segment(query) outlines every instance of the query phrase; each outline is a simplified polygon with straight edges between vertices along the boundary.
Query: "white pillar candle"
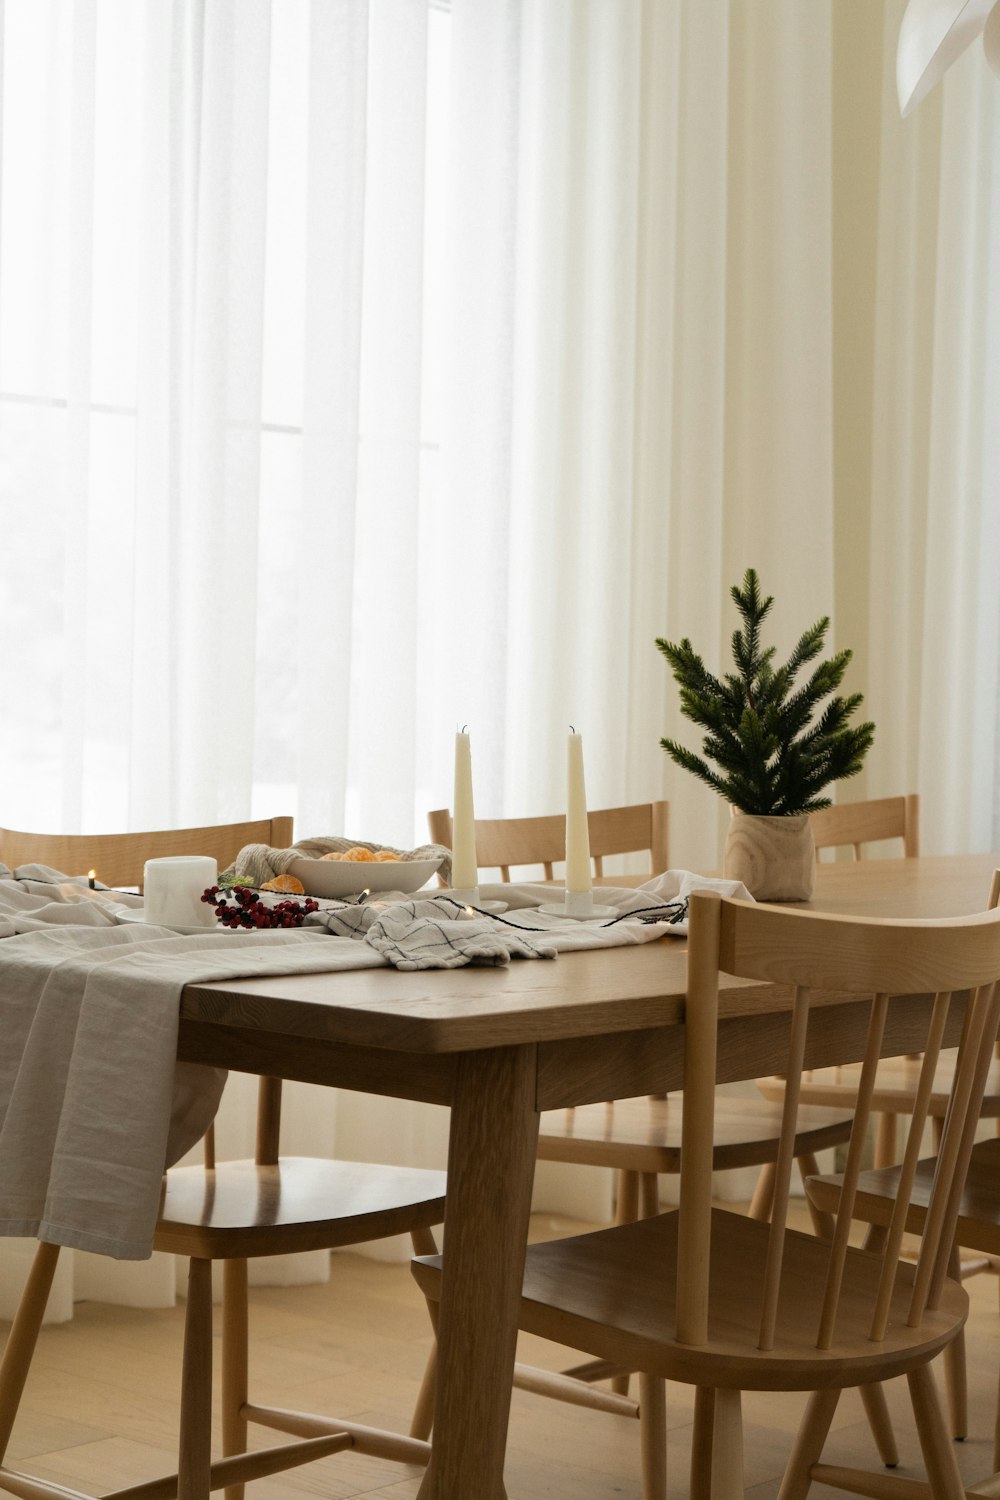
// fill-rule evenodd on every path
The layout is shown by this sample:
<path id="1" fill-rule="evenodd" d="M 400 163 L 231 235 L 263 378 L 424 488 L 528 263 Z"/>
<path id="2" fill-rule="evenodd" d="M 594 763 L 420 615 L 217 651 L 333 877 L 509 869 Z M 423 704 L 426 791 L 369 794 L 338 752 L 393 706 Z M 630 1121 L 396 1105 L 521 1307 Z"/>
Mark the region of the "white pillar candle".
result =
<path id="1" fill-rule="evenodd" d="M 203 890 L 217 883 L 217 863 L 214 858 L 198 856 L 176 856 L 147 860 L 144 866 L 144 913 L 146 922 L 154 925 L 216 927 L 216 914 L 213 907 L 201 901 Z"/>
<path id="2" fill-rule="evenodd" d="M 452 887 L 457 890 L 473 891 L 478 885 L 478 874 L 476 849 L 470 736 L 465 731 L 456 733 L 455 750 L 452 842 Z"/>
<path id="3" fill-rule="evenodd" d="M 571 731 L 568 740 L 566 834 L 566 868 L 565 881 L 567 891 L 573 893 L 591 893 L 592 879 L 582 743 L 582 735 Z"/>

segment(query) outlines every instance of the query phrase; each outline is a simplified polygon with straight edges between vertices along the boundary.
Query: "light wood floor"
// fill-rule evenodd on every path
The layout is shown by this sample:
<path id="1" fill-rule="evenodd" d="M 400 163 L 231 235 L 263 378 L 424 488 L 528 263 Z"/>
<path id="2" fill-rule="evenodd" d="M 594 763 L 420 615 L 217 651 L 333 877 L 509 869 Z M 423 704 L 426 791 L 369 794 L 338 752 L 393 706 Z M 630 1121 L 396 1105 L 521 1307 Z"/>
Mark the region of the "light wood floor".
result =
<path id="1" fill-rule="evenodd" d="M 9 1458 L 54 1481 L 99 1492 L 168 1471 L 176 1421 L 182 1309 L 149 1312 L 82 1303 L 72 1323 L 44 1331 Z M 405 1431 L 428 1347 L 426 1315 L 407 1268 L 343 1253 L 334 1257 L 330 1286 L 253 1290 L 255 1367 L 261 1396 L 304 1409 L 325 1410 Z M 511 1500 L 640 1500 L 637 1428 L 630 1420 L 589 1413 L 517 1392 L 513 1404 L 506 1480 Z M 248 1500 L 287 1500 L 310 1495 L 336 1500 L 413 1500 L 420 1484 L 417 1472 L 346 1453 L 248 1488 Z M 968 1284 L 973 1303 L 969 1342 L 972 1437 L 957 1448 L 960 1465 L 969 1482 L 989 1472 L 1000 1337 L 996 1278 L 981 1275 Z M 773 1498 L 802 1405 L 798 1398 L 745 1396 L 747 1494 L 758 1500 Z M 872 1445 L 857 1396 L 844 1395 L 826 1454 L 833 1461 L 871 1463 Z M 687 1389 L 670 1386 L 671 1500 L 686 1498 L 692 1407 Z M 561 1351 L 525 1338 L 520 1357 L 556 1369 Z M 901 1424 L 902 1475 L 922 1473 L 915 1437 Z M 572 1232 L 567 1221 L 537 1219 L 535 1237 Z M 905 1391 L 889 1389 L 890 1404 L 901 1419 L 907 1409 Z M 259 1430 L 261 1447 L 277 1439 Z M 816 1488 L 817 1496 L 843 1493 Z"/>

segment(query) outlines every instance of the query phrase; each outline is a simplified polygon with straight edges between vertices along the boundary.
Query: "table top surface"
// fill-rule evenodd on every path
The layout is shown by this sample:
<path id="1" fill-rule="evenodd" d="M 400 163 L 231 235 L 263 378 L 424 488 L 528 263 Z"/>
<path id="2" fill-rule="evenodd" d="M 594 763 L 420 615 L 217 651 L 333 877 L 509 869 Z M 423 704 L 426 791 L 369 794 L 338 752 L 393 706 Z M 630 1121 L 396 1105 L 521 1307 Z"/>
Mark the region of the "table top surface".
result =
<path id="1" fill-rule="evenodd" d="M 553 961 L 512 961 L 509 966 L 402 972 L 392 968 L 233 980 L 188 986 L 180 1010 L 184 1020 L 316 1040 L 419 1053 L 447 1053 L 671 1025 L 681 1020 L 686 974 L 686 942 L 673 936 L 636 946 L 564 953 Z M 917 918 L 965 916 L 985 909 L 992 871 L 1000 865 L 1000 853 L 819 864 L 813 900 L 801 907 L 848 916 Z M 723 986 L 719 1008 L 732 1016 L 775 1006 L 774 989 L 733 979 Z"/>

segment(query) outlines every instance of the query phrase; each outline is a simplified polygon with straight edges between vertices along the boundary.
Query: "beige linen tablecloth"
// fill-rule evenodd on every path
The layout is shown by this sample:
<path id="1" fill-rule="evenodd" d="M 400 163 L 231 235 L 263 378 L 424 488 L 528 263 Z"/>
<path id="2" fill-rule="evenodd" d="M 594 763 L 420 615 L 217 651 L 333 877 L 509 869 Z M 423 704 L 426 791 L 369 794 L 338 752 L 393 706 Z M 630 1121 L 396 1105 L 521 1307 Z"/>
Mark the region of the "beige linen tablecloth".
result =
<path id="1" fill-rule="evenodd" d="M 179 1003 L 184 986 L 197 981 L 381 964 L 378 953 L 321 932 L 271 931 L 233 935 L 212 929 L 199 936 L 179 936 L 165 928 L 117 925 L 115 908 L 142 903 L 116 893 L 91 892 L 86 883 L 40 867 L 0 869 L 0 1025 L 0 1235 L 34 1235 L 45 1241 L 135 1260 L 150 1256 L 163 1170 L 198 1140 L 214 1116 L 226 1078 L 223 1071 L 175 1062 Z"/>
<path id="2" fill-rule="evenodd" d="M 127 1259 L 145 1259 L 151 1252 L 163 1170 L 199 1139 L 215 1114 L 226 1076 L 219 1071 L 175 1062 L 180 995 L 187 984 L 263 975 L 371 968 L 425 956 L 419 912 L 397 924 L 381 952 L 366 940 L 365 923 L 350 936 L 335 935 L 318 924 L 297 930 L 177 935 L 164 928 L 117 924 L 112 906 L 121 899 L 41 868 L 10 872 L 0 871 L 0 991 L 0 1234 L 25 1236 Z M 599 898 L 626 917 L 612 926 L 561 921 L 536 910 L 555 893 L 543 887 L 484 887 L 510 902 L 509 920 L 522 930 L 515 947 L 523 955 L 648 941 L 674 930 L 640 920 L 680 890 L 682 872 L 669 872 L 638 891 L 601 889 Z M 505 962 L 502 921 L 495 924 L 493 942 L 474 932 L 490 919 L 477 917 L 464 934 L 472 961 Z"/>

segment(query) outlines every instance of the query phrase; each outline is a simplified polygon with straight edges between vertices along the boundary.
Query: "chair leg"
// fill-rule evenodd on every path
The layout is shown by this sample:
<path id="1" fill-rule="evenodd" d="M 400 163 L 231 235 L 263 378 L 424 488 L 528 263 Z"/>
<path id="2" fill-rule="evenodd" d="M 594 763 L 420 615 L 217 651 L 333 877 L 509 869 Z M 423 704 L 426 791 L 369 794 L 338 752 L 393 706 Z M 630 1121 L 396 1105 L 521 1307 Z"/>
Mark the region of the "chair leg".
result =
<path id="1" fill-rule="evenodd" d="M 436 1333 L 437 1329 L 438 1303 L 429 1298 L 425 1298 L 431 1328 L 434 1334 L 410 1426 L 409 1435 L 424 1441 L 429 1440 L 433 1424 L 437 1353 Z M 437 1253 L 437 1245 L 432 1230 L 425 1228 L 411 1229 L 411 1241 L 415 1255 L 432 1255 Z"/>
<path id="2" fill-rule="evenodd" d="M 658 1377 L 642 1373 L 639 1377 L 639 1413 L 643 1500 L 667 1500 L 666 1391 L 666 1382 Z"/>
<path id="3" fill-rule="evenodd" d="M 185 1323 L 180 1422 L 179 1465 L 177 1500 L 210 1500 L 212 1361 L 212 1294 L 211 1261 L 192 1258 L 189 1265 L 188 1293 Z"/>
<path id="4" fill-rule="evenodd" d="M 248 1396 L 248 1263 L 244 1258 L 223 1261 L 221 1416 L 222 1420 L 222 1453 L 227 1457 L 247 1451 L 248 1424 L 245 1413 Z M 225 1487 L 225 1500 L 244 1500 L 245 1487 L 242 1483 Z"/>
<path id="5" fill-rule="evenodd" d="M 964 1330 L 943 1350 L 943 1368 L 951 1434 L 954 1440 L 963 1441 L 968 1435 L 967 1393 L 967 1367 Z"/>
<path id="6" fill-rule="evenodd" d="M 1000 1472 L 1000 1378 L 998 1378 L 997 1400 L 994 1431 L 993 1464 L 993 1469 L 994 1473 Z"/>
<path id="7" fill-rule="evenodd" d="M 960 1474 L 953 1446 L 949 1439 L 939 1400 L 936 1383 L 928 1363 L 908 1372 L 907 1379 L 914 1412 L 917 1431 L 932 1493 L 934 1500 L 965 1500 L 965 1489 Z"/>
<path id="8" fill-rule="evenodd" d="M 818 1208 L 806 1194 L 806 1201 L 814 1233 L 820 1238 L 832 1241 L 835 1229 L 834 1215 Z M 819 1165 L 814 1154 L 810 1153 L 797 1158 L 797 1162 L 804 1186 L 807 1177 L 819 1175 Z"/>
<path id="9" fill-rule="evenodd" d="M 715 1407 L 712 1452 L 712 1473 L 711 1492 L 712 1500 L 744 1500 L 745 1494 L 743 1458 L 741 1391 L 718 1387 L 715 1394 Z"/>
<path id="10" fill-rule="evenodd" d="M 884 1110 L 878 1117 L 874 1147 L 874 1167 L 879 1168 L 893 1166 L 897 1160 L 897 1130 L 895 1114 Z"/>
<path id="11" fill-rule="evenodd" d="M 859 1387 L 859 1390 L 879 1456 L 886 1467 L 894 1468 L 900 1462 L 883 1386 L 878 1383 Z"/>
<path id="12" fill-rule="evenodd" d="M 805 1500 L 812 1483 L 811 1474 L 813 1466 L 819 1462 L 841 1394 L 838 1389 L 824 1389 L 811 1394 L 779 1489 L 778 1500 Z"/>
<path id="13" fill-rule="evenodd" d="M 640 1178 L 640 1197 L 639 1214 L 641 1218 L 648 1218 L 656 1216 L 660 1212 L 659 1191 L 659 1179 L 657 1173 L 641 1173 Z"/>
<path id="14" fill-rule="evenodd" d="M 964 1328 L 943 1350 L 943 1367 L 951 1433 L 954 1440 L 963 1441 L 968 1435 L 967 1368 Z M 961 1281 L 961 1260 L 959 1247 L 954 1246 L 950 1254 L 948 1275 L 957 1282 Z"/>
<path id="15" fill-rule="evenodd" d="M 639 1173 L 620 1169 L 617 1176 L 616 1209 L 614 1223 L 619 1224 L 636 1222 L 639 1215 Z"/>
<path id="16" fill-rule="evenodd" d="M 756 1186 L 748 1210 L 748 1217 L 763 1222 L 770 1220 L 773 1201 L 775 1180 L 775 1163 L 767 1162 L 761 1167 Z"/>
<path id="17" fill-rule="evenodd" d="M 880 1253 L 886 1244 L 888 1236 L 888 1226 L 872 1225 L 868 1226 L 864 1236 L 863 1248 L 876 1254 Z"/>
<path id="18" fill-rule="evenodd" d="M 39 1243 L 6 1344 L 0 1369 L 0 1464 L 4 1458 L 18 1410 L 41 1326 L 60 1252 L 60 1246 Z"/>
<path id="19" fill-rule="evenodd" d="M 691 1457 L 690 1494 L 691 1500 L 711 1500 L 712 1468 L 712 1454 L 715 1402 L 715 1389 L 710 1387 L 697 1387 L 695 1393 L 695 1399 Z"/>
<path id="20" fill-rule="evenodd" d="M 617 1186 L 615 1224 L 634 1223 L 640 1216 L 640 1173 L 620 1169 L 617 1175 Z M 613 1378 L 610 1383 L 612 1392 L 622 1395 L 628 1395 L 630 1376 L 626 1374 Z"/>
<path id="21" fill-rule="evenodd" d="M 429 1440 L 433 1425 L 435 1381 L 436 1377 L 437 1349 L 436 1341 L 431 1347 L 411 1420 L 409 1436 L 425 1441 Z"/>

